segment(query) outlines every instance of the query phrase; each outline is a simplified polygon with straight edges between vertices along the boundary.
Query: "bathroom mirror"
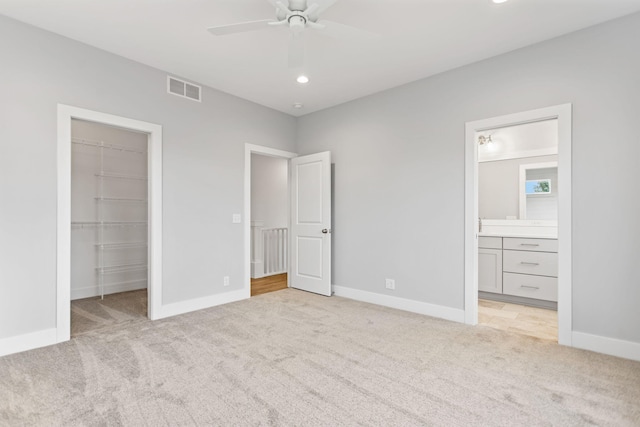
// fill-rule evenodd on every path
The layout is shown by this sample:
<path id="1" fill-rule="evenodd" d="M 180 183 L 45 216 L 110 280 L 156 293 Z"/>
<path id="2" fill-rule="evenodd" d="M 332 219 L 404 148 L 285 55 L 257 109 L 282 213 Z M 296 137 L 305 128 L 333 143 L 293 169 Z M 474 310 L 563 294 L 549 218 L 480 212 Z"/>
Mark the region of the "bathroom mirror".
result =
<path id="1" fill-rule="evenodd" d="M 558 133 L 557 120 L 553 119 L 502 128 L 490 129 L 475 133 L 478 144 L 478 200 L 479 216 L 484 219 L 511 220 L 557 220 L 557 154 L 558 150 L 557 137 Z"/>

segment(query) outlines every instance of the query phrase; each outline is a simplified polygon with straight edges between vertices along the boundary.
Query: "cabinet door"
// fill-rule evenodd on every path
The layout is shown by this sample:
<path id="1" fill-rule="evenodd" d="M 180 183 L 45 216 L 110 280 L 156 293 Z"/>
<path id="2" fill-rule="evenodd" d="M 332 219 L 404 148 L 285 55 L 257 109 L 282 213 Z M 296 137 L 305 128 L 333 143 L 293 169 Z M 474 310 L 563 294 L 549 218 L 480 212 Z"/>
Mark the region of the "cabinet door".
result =
<path id="1" fill-rule="evenodd" d="M 502 272 L 502 250 L 498 249 L 494 249 L 478 248 L 478 287 L 480 291 L 496 293 L 503 293 Z"/>

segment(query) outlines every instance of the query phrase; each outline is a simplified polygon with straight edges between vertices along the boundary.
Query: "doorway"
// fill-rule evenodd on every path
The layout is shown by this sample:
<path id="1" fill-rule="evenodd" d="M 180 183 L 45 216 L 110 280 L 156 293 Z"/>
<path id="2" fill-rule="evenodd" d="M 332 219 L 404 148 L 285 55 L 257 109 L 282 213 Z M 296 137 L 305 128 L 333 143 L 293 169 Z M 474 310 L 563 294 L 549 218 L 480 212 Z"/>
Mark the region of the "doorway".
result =
<path id="1" fill-rule="evenodd" d="M 511 126 L 488 129 L 475 134 L 478 145 L 478 202 L 479 206 L 478 275 L 479 302 L 478 307 L 478 323 L 481 325 L 547 340 L 557 341 L 557 198 L 558 194 L 557 137 L 557 118 Z"/>
<path id="2" fill-rule="evenodd" d="M 517 287 L 520 292 L 548 289 L 549 281 L 557 280 L 558 340 L 560 344 L 571 345 L 571 104 L 562 105 L 466 123 L 465 233 L 465 323 L 474 325 L 478 323 L 479 242 L 485 256 L 484 261 L 493 259 L 495 268 L 491 274 L 494 278 L 494 295 L 499 292 L 495 290 L 504 285 L 497 282 L 507 275 L 509 294 L 518 293 L 513 289 Z M 518 213 L 505 215 L 511 223 L 493 223 L 480 219 L 479 204 L 479 176 L 478 165 L 479 147 L 486 144 L 492 130 L 543 122 L 556 119 L 557 151 L 557 206 L 558 210 L 557 229 L 557 239 L 531 240 L 531 236 L 521 232 L 520 226 L 552 225 L 541 220 L 536 224 L 525 224 L 518 217 Z M 507 238 L 487 233 L 487 226 L 503 227 L 501 231 L 509 231 Z M 508 251 L 505 261 L 508 265 L 504 274 L 501 257 L 499 266 L 497 251 Z M 531 267 L 550 268 L 542 272 L 520 271 Z M 557 257 L 555 272 L 551 259 Z M 537 282 L 522 281 L 524 277 L 531 278 Z M 542 257 L 546 258 L 544 263 L 538 261 Z M 483 267 L 482 272 L 486 276 L 487 269 Z M 479 232 L 482 225 L 484 236 Z M 548 235 L 539 237 L 554 237 Z"/>
<path id="3" fill-rule="evenodd" d="M 289 164 L 288 184 L 288 208 L 289 218 L 287 255 L 288 255 L 287 282 L 290 287 L 327 296 L 332 295 L 331 274 L 332 219 L 331 214 L 331 152 L 325 152 L 302 156 L 289 152 L 245 143 L 245 203 L 244 218 L 251 219 L 251 187 L 252 155 L 256 154 L 287 159 Z M 249 298 L 251 294 L 252 241 L 251 220 L 246 220 L 245 225 L 245 273 L 243 293 L 245 298 Z"/>
<path id="4" fill-rule="evenodd" d="M 287 158 L 263 155 L 258 153 L 251 153 L 251 215 L 250 219 L 251 233 L 251 297 L 288 288 L 289 236 L 289 162 Z"/>
<path id="5" fill-rule="evenodd" d="M 290 262 L 289 227 L 290 223 L 289 206 L 289 160 L 298 156 L 294 153 L 251 144 L 245 144 L 245 207 L 244 216 L 247 220 L 245 222 L 245 267 L 244 292 L 246 298 L 250 298 L 252 294 L 252 282 L 259 279 L 258 288 L 269 289 L 272 285 L 279 290 L 289 286 L 289 268 Z M 263 218 L 256 218 L 261 215 L 272 219 L 267 220 L 281 226 L 283 214 L 280 210 L 281 206 L 279 201 L 272 208 L 270 203 L 257 202 L 262 205 L 254 209 L 253 205 L 254 199 L 253 195 L 262 189 L 255 189 L 254 164 L 255 159 L 262 163 L 258 168 L 261 173 L 282 173 L 282 162 L 286 162 L 286 200 L 285 204 L 286 214 L 286 227 L 276 227 L 281 229 L 286 228 L 287 240 L 285 265 L 286 271 L 280 271 L 278 276 L 272 281 L 265 276 L 264 255 L 264 240 L 260 240 L 265 223 Z M 282 199 L 281 189 L 283 185 L 282 177 L 274 180 L 279 188 L 276 191 L 276 198 Z M 267 266 L 267 273 L 276 267 Z M 270 158 L 275 161 L 271 162 L 265 158 Z M 281 242 L 281 236 L 276 240 Z M 271 209 L 279 212 L 272 213 Z M 277 259 L 282 260 L 281 256 Z"/>
<path id="6" fill-rule="evenodd" d="M 147 318 L 148 252 L 148 198 L 148 134 L 72 118 L 71 133 L 71 336 L 77 336 L 121 323 Z"/>
<path id="7" fill-rule="evenodd" d="M 162 128 L 158 125 L 80 108 L 58 104 L 58 174 L 57 178 L 58 196 L 57 237 L 57 309 L 56 342 L 68 341 L 71 335 L 72 261 L 72 230 L 72 212 L 92 213 L 94 218 L 74 218 L 75 226 L 94 227 L 93 242 L 84 243 L 93 247 L 90 255 L 84 254 L 87 258 L 94 256 L 91 275 L 112 274 L 117 269 L 130 266 L 117 264 L 112 254 L 110 260 L 113 264 L 106 264 L 110 259 L 103 253 L 103 264 L 95 263 L 100 260 L 100 251 L 123 249 L 132 250 L 142 242 L 135 236 L 130 236 L 132 240 L 120 242 L 113 240 L 108 242 L 95 239 L 109 237 L 98 232 L 99 227 L 128 226 L 138 221 L 117 216 L 131 214 L 131 209 L 146 213 L 147 224 L 137 224 L 140 232 L 146 233 L 146 248 L 142 249 L 143 257 L 139 252 L 137 261 L 145 261 L 147 277 L 147 316 L 153 320 L 158 317 L 161 308 L 162 294 Z M 140 197 L 119 197 L 133 200 L 119 200 L 104 193 L 92 196 L 93 207 L 79 207 L 80 211 L 72 208 L 72 176 L 72 125 L 74 120 L 105 126 L 109 128 L 141 134 L 146 142 L 146 190 Z M 126 180 L 123 176 L 141 178 L 137 175 L 100 170 L 86 184 L 85 191 L 98 190 L 100 180 Z M 77 286 L 74 290 L 74 298 L 86 296 L 88 291 L 107 295 L 107 282 L 97 280 L 90 286 Z M 97 208 L 102 203 L 122 204 L 141 203 L 143 207 Z M 133 283 L 120 283 L 109 290 L 117 290 L 127 286 L 135 286 L 137 278 L 131 277 L 120 281 Z M 86 272 L 73 271 L 74 275 L 81 278 Z M 99 248 L 102 243 L 112 246 Z M 127 186 L 119 183 L 120 189 Z M 106 214 L 115 215 L 109 219 Z"/>

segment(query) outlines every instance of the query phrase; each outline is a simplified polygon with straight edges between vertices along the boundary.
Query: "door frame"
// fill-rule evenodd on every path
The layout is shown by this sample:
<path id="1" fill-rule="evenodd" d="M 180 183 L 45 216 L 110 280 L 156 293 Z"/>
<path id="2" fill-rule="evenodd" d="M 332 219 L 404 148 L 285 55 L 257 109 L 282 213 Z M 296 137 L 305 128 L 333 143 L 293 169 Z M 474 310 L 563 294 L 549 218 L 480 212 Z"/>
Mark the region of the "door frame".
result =
<path id="1" fill-rule="evenodd" d="M 558 179 L 559 183 L 558 206 L 558 255 L 559 259 L 558 282 L 558 343 L 565 345 L 572 346 L 572 198 L 571 194 L 572 138 L 572 104 L 564 104 L 480 120 L 467 122 L 465 126 L 465 274 L 464 307 L 466 324 L 476 325 L 478 321 L 478 214 L 478 149 L 475 138 L 476 133 L 500 127 L 504 127 L 552 119 L 558 119 Z"/>
<path id="2" fill-rule="evenodd" d="M 251 155 L 256 154 L 273 157 L 282 158 L 289 160 L 293 158 L 298 157 L 297 153 L 290 152 L 263 146 L 245 143 L 245 163 L 244 186 L 244 255 L 245 275 L 243 288 L 244 298 L 251 298 L 251 176 Z M 290 184 L 291 172 L 289 167 L 287 182 L 288 189 L 290 189 Z M 291 254 L 289 254 L 289 260 L 287 260 L 287 272 L 289 272 Z M 289 214 L 287 224 L 289 231 L 291 227 Z M 287 190 L 288 198 L 288 204 L 290 204 L 290 192 Z M 289 285 L 289 273 L 287 276 L 287 282 Z M 290 242 L 288 244 L 290 248 Z"/>
<path id="3" fill-rule="evenodd" d="M 71 124 L 73 119 L 88 121 L 148 134 L 148 264 L 148 317 L 152 320 L 159 318 L 162 301 L 162 127 L 159 125 L 72 106 L 62 104 L 58 104 L 57 109 L 57 273 L 56 281 L 57 293 L 57 308 L 56 335 L 57 343 L 70 340 L 70 324 L 71 242 Z"/>

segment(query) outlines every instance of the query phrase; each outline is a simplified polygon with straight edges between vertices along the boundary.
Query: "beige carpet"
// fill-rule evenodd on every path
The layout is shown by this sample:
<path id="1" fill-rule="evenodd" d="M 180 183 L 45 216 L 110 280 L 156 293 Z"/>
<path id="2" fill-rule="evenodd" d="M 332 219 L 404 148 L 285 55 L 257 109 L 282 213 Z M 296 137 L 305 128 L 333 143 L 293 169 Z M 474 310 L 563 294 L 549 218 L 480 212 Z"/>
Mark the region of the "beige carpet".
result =
<path id="1" fill-rule="evenodd" d="M 147 315 L 147 289 L 105 295 L 103 299 L 99 297 L 95 297 L 71 301 L 71 336 L 75 337 L 82 334 L 99 330 L 103 328 L 119 324 L 146 319 Z"/>
<path id="2" fill-rule="evenodd" d="M 86 333 L 64 344 L 0 358 L 0 425 L 128 425 L 133 426 L 230 425 L 346 425 L 529 426 L 640 425 L 640 363 L 558 346 L 551 342 L 484 327 L 472 327 L 336 297 L 328 298 L 289 289 L 231 304 L 154 322 L 142 319 Z"/>

